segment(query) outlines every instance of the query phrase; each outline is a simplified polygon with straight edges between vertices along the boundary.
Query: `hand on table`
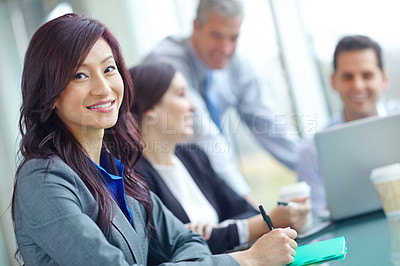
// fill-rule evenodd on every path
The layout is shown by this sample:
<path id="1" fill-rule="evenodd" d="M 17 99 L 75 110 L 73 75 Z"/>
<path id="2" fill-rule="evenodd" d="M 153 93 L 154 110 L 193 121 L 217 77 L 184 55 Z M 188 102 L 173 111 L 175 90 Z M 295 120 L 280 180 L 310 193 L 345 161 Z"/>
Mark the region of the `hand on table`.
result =
<path id="1" fill-rule="evenodd" d="M 189 229 L 194 231 L 201 235 L 205 240 L 208 240 L 211 236 L 213 228 L 213 226 L 209 224 L 199 223 L 189 223 L 184 225 Z"/>

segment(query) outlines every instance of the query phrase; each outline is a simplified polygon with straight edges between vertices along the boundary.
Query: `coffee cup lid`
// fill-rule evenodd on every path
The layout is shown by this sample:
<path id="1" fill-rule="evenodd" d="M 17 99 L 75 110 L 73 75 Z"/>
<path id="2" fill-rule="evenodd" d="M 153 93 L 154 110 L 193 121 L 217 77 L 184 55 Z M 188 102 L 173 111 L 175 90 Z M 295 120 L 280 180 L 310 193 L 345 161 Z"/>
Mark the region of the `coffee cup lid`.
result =
<path id="1" fill-rule="evenodd" d="M 283 200 L 290 200 L 291 198 L 298 197 L 303 197 L 308 196 L 310 195 L 311 187 L 304 181 L 300 181 L 302 182 L 298 182 L 284 186 L 280 188 L 280 199 Z"/>
<path id="2" fill-rule="evenodd" d="M 398 179 L 400 178 L 400 163 L 396 163 L 384 166 L 373 169 L 371 173 L 370 178 L 374 183 L 379 183 L 386 182 L 391 180 Z"/>

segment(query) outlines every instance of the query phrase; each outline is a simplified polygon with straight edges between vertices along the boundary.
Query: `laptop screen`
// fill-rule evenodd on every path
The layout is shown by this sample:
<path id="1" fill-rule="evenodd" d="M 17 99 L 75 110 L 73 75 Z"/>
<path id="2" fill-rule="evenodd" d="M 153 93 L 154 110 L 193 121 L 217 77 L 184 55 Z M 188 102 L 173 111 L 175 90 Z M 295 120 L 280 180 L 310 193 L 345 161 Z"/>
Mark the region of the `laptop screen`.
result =
<path id="1" fill-rule="evenodd" d="M 372 169 L 392 163 L 400 162 L 400 113 L 382 118 L 374 117 L 354 121 L 316 133 L 315 139 L 319 160 L 320 167 L 327 196 L 328 205 L 332 220 L 338 220 L 378 210 L 382 208 L 381 202 L 373 184 L 369 177 Z"/>

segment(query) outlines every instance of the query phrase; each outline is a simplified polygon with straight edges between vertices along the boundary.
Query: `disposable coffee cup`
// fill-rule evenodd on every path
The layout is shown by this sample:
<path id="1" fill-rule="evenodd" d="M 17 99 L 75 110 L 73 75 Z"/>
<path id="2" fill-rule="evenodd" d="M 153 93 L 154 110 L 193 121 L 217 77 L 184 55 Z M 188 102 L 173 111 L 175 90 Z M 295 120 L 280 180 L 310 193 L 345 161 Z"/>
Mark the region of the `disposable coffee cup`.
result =
<path id="1" fill-rule="evenodd" d="M 302 182 L 299 182 L 287 185 L 280 188 L 279 197 L 279 201 L 282 202 L 289 202 L 295 198 L 309 197 L 307 201 L 306 202 L 310 207 L 311 209 L 311 199 L 310 201 L 311 187 L 304 181 L 300 181 Z M 299 233 L 303 233 L 312 228 L 313 226 L 313 222 L 312 215 L 311 210 L 307 216 L 307 220 L 305 224 L 301 229 Z"/>
<path id="2" fill-rule="evenodd" d="M 373 169 L 371 173 L 370 177 L 377 191 L 381 201 L 385 215 L 390 220 L 394 219 L 395 220 L 400 219 L 400 163 L 396 163 Z"/>

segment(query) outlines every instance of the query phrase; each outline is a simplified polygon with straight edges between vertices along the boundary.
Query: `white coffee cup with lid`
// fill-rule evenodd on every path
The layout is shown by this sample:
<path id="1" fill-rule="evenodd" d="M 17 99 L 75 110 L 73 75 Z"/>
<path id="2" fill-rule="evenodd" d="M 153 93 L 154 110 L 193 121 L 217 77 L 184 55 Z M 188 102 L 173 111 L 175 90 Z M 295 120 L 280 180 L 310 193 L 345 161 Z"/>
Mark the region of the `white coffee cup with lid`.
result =
<path id="1" fill-rule="evenodd" d="M 279 197 L 279 201 L 282 202 L 290 202 L 292 199 L 297 198 L 309 197 L 307 201 L 306 202 L 307 205 L 308 203 L 311 209 L 311 202 L 310 198 L 311 192 L 311 187 L 304 181 L 300 181 L 302 182 L 298 182 L 284 186 L 280 188 Z M 300 233 L 302 233 L 312 228 L 313 224 L 313 220 L 311 210 L 307 216 L 307 220 L 305 224 L 301 230 L 300 229 Z"/>
<path id="2" fill-rule="evenodd" d="M 400 219 L 400 163 L 395 163 L 393 164 L 387 165 L 373 169 L 371 172 L 370 178 L 374 184 L 382 203 L 383 209 L 388 219 Z"/>

